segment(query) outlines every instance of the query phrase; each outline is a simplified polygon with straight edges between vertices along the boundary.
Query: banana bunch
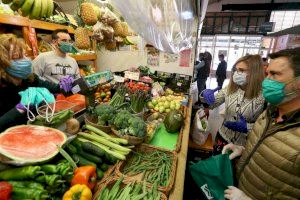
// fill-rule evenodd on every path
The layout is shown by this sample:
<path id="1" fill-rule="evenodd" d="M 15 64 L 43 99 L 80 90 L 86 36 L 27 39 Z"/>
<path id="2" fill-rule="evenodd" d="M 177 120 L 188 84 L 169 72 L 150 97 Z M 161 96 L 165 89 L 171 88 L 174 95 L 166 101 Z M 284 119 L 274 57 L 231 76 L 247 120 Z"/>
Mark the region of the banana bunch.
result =
<path id="1" fill-rule="evenodd" d="M 134 43 L 127 38 L 129 37 L 125 37 L 123 40 L 123 43 L 126 45 L 134 45 Z"/>
<path id="2" fill-rule="evenodd" d="M 2 2 L 6 4 L 10 4 L 10 8 L 14 11 L 21 11 L 23 17 L 24 16 L 28 16 L 32 19 L 48 18 L 53 15 L 54 7 L 53 0 L 2 0 Z"/>

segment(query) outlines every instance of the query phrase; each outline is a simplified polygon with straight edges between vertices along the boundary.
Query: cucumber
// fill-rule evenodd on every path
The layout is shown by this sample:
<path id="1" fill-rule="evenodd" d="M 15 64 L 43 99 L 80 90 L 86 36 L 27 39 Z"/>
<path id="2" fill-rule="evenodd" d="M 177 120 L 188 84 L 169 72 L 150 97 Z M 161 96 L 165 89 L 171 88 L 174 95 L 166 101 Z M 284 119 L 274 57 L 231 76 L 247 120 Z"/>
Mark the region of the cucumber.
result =
<path id="1" fill-rule="evenodd" d="M 71 144 L 79 151 L 83 151 L 82 146 L 82 142 L 80 141 L 76 138 L 73 140 L 72 140 Z"/>
<path id="2" fill-rule="evenodd" d="M 96 164 L 88 160 L 77 154 L 73 154 L 75 155 L 72 155 L 72 157 L 76 163 L 80 166 L 84 166 L 89 165 L 96 167 L 97 167 Z"/>
<path id="3" fill-rule="evenodd" d="M 104 163 L 103 163 L 100 168 L 101 170 L 106 171 L 109 167 L 109 165 L 108 165 Z"/>
<path id="4" fill-rule="evenodd" d="M 104 174 L 104 172 L 100 169 L 98 167 L 96 173 L 97 171 L 97 179 L 100 180 L 103 178 Z"/>
<path id="5" fill-rule="evenodd" d="M 93 144 L 89 142 L 82 142 L 82 146 L 83 150 L 87 151 L 88 152 L 95 154 L 96 156 L 100 156 L 101 157 L 105 155 L 105 151 Z"/>
<path id="6" fill-rule="evenodd" d="M 91 154 L 83 151 L 79 151 L 78 154 L 88 160 L 97 164 L 101 164 L 102 163 L 102 159 L 101 158 Z"/>
<path id="7" fill-rule="evenodd" d="M 66 148 L 65 146 L 67 152 L 71 154 L 76 154 L 77 152 L 77 150 L 75 146 L 74 147 L 71 143 L 67 145 L 66 144 Z"/>

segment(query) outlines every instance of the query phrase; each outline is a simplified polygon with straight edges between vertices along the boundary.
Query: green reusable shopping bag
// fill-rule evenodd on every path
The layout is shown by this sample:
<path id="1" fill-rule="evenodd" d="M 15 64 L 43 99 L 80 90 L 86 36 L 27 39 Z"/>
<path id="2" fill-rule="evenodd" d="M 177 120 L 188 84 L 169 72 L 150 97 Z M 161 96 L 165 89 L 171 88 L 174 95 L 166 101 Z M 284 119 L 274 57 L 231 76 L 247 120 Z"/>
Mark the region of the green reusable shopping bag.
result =
<path id="1" fill-rule="evenodd" d="M 190 164 L 189 169 L 192 176 L 197 185 L 201 190 L 207 198 L 207 199 L 224 200 L 224 190 L 227 189 L 227 186 L 233 186 L 233 176 L 232 165 L 228 154 L 219 154 L 221 155 L 213 156 L 205 160 L 201 160 L 194 164 Z"/>

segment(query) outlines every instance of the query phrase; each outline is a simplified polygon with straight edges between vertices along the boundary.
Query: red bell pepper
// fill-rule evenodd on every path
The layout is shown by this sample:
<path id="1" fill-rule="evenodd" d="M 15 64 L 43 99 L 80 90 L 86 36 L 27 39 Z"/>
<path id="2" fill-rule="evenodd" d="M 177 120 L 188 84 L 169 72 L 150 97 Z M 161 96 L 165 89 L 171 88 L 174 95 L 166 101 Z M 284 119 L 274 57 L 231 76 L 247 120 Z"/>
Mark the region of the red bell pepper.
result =
<path id="1" fill-rule="evenodd" d="M 12 185 L 7 182 L 3 181 L 1 182 L 0 183 L 0 200 L 10 200 L 11 195 L 13 187 L 12 186 Z"/>

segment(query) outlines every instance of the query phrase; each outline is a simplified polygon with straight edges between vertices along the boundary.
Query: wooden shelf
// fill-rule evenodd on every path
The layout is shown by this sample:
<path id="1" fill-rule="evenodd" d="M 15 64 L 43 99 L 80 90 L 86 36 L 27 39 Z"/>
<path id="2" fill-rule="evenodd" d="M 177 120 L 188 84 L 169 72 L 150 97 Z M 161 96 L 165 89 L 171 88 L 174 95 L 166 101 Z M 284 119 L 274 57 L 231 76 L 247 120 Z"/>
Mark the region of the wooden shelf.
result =
<path id="1" fill-rule="evenodd" d="M 76 55 L 71 55 L 73 54 L 69 55 L 72 57 L 77 61 L 93 60 L 96 60 L 97 59 L 97 55 L 95 54 L 90 54 Z"/>
<path id="2" fill-rule="evenodd" d="M 52 23 L 39 20 L 31 20 L 27 17 L 17 16 L 5 14 L 0 14 L 0 23 L 2 24 L 6 24 L 18 26 L 26 26 L 38 29 L 48 30 L 52 31 L 56 29 L 66 29 L 70 32 L 68 33 L 74 34 L 74 29 L 71 27 L 63 25 L 57 24 Z"/>
<path id="3" fill-rule="evenodd" d="M 26 18 L 21 16 L 17 16 L 5 14 L 0 14 L 0 23 L 2 24 L 6 24 L 20 26 L 28 26 L 30 25 L 30 21 L 29 18 Z"/>

